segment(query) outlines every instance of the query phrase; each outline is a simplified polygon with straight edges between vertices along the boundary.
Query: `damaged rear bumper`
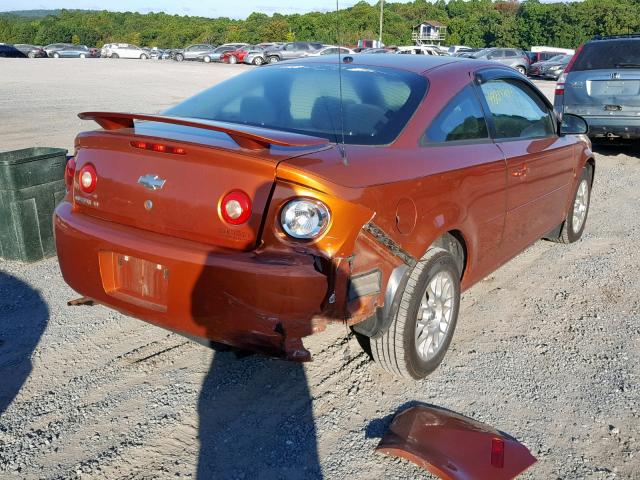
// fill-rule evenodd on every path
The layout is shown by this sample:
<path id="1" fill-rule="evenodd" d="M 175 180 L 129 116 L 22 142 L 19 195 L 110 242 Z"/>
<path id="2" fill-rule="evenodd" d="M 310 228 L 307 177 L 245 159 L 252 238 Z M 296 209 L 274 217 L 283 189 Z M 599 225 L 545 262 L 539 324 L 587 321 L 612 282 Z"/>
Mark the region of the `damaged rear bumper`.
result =
<path id="1" fill-rule="evenodd" d="M 332 308 L 332 276 L 319 272 L 317 259 L 308 253 L 259 251 L 237 252 L 139 230 L 71 213 L 72 205 L 63 201 L 54 214 L 54 226 L 60 266 L 65 281 L 80 294 L 128 315 L 189 336 L 199 337 L 289 360 L 308 361 L 311 355 L 303 346 L 301 338 L 323 329 Z"/>

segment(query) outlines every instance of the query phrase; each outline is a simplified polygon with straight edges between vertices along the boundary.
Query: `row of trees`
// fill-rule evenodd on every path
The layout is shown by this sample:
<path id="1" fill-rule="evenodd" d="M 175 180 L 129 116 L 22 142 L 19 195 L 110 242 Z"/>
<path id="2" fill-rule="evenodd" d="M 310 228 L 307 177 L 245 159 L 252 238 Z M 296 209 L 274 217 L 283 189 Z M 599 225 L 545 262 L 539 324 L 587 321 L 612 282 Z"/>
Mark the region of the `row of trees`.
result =
<path id="1" fill-rule="evenodd" d="M 327 43 L 355 44 L 360 38 L 378 38 L 379 6 L 361 1 L 352 7 L 338 12 L 313 13 L 288 15 L 253 13 L 245 20 L 180 16 L 161 13 L 142 14 L 129 12 L 87 11 L 64 10 L 39 18 L 11 15 L 0 15 L 0 41 L 11 43 L 31 43 L 43 45 L 56 42 L 70 42 L 96 46 L 112 42 L 125 42 L 143 46 L 178 47 L 201 42 L 216 44 L 239 41 L 253 43 L 268 41 L 312 40 Z M 573 48 L 595 35 L 620 34 L 640 31 L 640 0 L 587 0 L 580 2 L 542 3 L 538 0 L 435 0 L 415 0 L 410 3 L 385 3 L 383 42 L 389 45 L 411 44 L 412 27 L 425 20 L 437 20 L 447 25 L 448 43 L 477 47 L 494 46 L 510 46 L 526 48 L 532 45 L 548 45 Z"/>

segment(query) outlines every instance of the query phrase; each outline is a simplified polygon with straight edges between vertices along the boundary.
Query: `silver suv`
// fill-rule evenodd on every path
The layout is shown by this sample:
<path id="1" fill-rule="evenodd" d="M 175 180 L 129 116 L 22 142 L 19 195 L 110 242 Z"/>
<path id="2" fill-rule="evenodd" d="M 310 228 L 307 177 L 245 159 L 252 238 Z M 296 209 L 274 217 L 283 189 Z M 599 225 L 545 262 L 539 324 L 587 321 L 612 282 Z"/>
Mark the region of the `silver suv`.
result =
<path id="1" fill-rule="evenodd" d="M 207 44 L 194 44 L 196 45 L 191 45 L 181 50 L 177 50 L 173 59 L 180 62 L 186 60 L 199 60 L 199 56 L 205 52 L 213 50 L 215 48 L 211 45 Z"/>
<path id="2" fill-rule="evenodd" d="M 529 64 L 529 58 L 523 50 L 512 48 L 486 48 L 470 55 L 471 58 L 495 61 L 503 64 L 515 69 L 522 74 L 526 74 Z"/>
<path id="3" fill-rule="evenodd" d="M 320 43 L 310 42 L 290 42 L 265 51 L 265 55 L 267 63 L 276 63 L 283 60 L 294 59 L 304 57 L 321 49 L 324 45 Z"/>
<path id="4" fill-rule="evenodd" d="M 585 118 L 589 126 L 589 137 L 599 137 L 631 139 L 640 139 L 640 34 L 624 36 L 600 37 L 586 43 L 580 47 L 558 80 L 555 92 L 554 106 L 558 113 L 576 114 Z"/>

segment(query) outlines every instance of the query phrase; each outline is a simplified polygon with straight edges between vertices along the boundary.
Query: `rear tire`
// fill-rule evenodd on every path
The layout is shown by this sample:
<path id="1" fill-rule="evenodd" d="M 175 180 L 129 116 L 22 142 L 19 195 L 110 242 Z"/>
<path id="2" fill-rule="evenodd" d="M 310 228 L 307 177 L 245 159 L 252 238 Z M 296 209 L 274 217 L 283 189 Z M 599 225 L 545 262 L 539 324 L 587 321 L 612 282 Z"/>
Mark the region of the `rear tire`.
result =
<path id="1" fill-rule="evenodd" d="M 33 52 L 29 52 L 28 54 L 28 58 L 35 58 L 35 53 Z"/>
<path id="2" fill-rule="evenodd" d="M 149 58 L 146 54 L 142 54 L 140 57 L 141 60 L 147 60 Z"/>
<path id="3" fill-rule="evenodd" d="M 438 247 L 432 247 L 413 269 L 403 293 L 398 311 L 388 330 L 378 337 L 370 339 L 371 352 L 374 359 L 384 370 L 394 375 L 419 380 L 423 379 L 439 366 L 442 361 L 449 346 L 456 326 L 460 302 L 460 285 L 459 268 L 453 256 L 447 251 Z"/>
<path id="4" fill-rule="evenodd" d="M 261 66 L 264 62 L 263 58 L 259 56 L 257 57 L 255 57 L 252 63 L 257 66 Z"/>
<path id="5" fill-rule="evenodd" d="M 53 58 L 57 58 L 56 59 L 60 58 L 60 57 L 59 53 L 55 52 L 53 55 Z"/>
<path id="6" fill-rule="evenodd" d="M 275 56 L 271 56 L 268 58 L 268 62 L 271 64 L 274 64 L 279 62 L 280 61 L 279 57 Z"/>
<path id="7" fill-rule="evenodd" d="M 86 55 L 84 54 L 80 54 L 79 58 L 84 59 L 86 58 Z"/>
<path id="8" fill-rule="evenodd" d="M 119 55 L 115 53 L 112 53 L 111 57 L 109 58 L 115 59 L 119 59 Z"/>
<path id="9" fill-rule="evenodd" d="M 517 66 L 516 69 L 520 74 L 525 75 L 526 75 L 526 68 L 522 66 Z"/>
<path id="10" fill-rule="evenodd" d="M 178 54 L 175 56 L 175 60 L 179 62 L 182 62 L 184 60 L 184 56 L 182 54 Z"/>
<path id="11" fill-rule="evenodd" d="M 233 55 L 232 54 L 229 58 L 229 64 L 236 64 L 238 60 L 236 59 L 238 58 Z"/>
<path id="12" fill-rule="evenodd" d="M 205 56 L 203 59 L 204 62 L 206 63 L 210 63 L 211 61 L 211 57 L 209 56 Z"/>
<path id="13" fill-rule="evenodd" d="M 593 174 L 591 165 L 586 165 L 583 169 L 582 174 L 576 188 L 571 206 L 565 219 L 561 227 L 559 235 L 548 239 L 555 242 L 567 244 L 574 243 L 580 239 L 585 229 L 590 203 Z"/>

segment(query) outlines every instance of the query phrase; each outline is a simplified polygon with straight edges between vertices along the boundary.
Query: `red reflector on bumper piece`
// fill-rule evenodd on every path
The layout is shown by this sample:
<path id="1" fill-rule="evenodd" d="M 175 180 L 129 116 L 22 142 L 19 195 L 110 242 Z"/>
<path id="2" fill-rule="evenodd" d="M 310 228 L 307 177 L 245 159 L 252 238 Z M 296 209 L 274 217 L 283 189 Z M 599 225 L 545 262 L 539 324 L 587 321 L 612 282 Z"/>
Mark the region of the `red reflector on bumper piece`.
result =
<path id="1" fill-rule="evenodd" d="M 186 149 L 182 147 L 177 147 L 161 144 L 151 143 L 140 141 L 131 141 L 131 146 L 135 148 L 149 150 L 161 153 L 166 153 L 180 155 L 186 155 Z"/>
<path id="2" fill-rule="evenodd" d="M 504 455 L 505 447 L 504 440 L 500 438 L 493 438 L 491 445 L 491 465 L 496 468 L 504 468 Z"/>

